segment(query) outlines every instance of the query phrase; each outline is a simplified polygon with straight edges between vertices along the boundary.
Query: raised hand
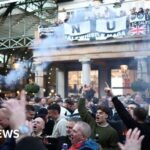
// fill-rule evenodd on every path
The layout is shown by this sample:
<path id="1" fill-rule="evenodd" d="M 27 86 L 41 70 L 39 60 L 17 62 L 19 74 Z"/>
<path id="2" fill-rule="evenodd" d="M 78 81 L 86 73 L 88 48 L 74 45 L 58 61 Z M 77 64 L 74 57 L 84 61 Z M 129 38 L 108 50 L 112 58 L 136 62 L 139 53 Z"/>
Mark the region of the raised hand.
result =
<path id="1" fill-rule="evenodd" d="M 112 91 L 110 87 L 107 82 L 105 82 L 106 88 L 105 86 L 104 90 L 107 95 L 107 96 L 111 96 L 112 98 L 113 94 Z"/>
<path id="2" fill-rule="evenodd" d="M 25 123 L 26 118 L 25 109 L 26 102 L 25 99 L 26 101 L 25 91 L 21 91 L 20 98 L 20 100 L 14 99 L 10 99 L 4 102 L 2 106 L 4 107 L 3 112 L 0 112 L 5 115 L 9 118 L 10 126 L 13 129 L 18 129 L 19 126 Z"/>
<path id="3" fill-rule="evenodd" d="M 82 94 L 84 95 L 90 90 L 90 86 L 85 84 L 82 89 Z"/>
<path id="4" fill-rule="evenodd" d="M 141 137 L 140 134 L 140 130 L 138 130 L 138 128 L 133 129 L 135 130 L 130 130 L 132 129 L 128 130 L 126 137 L 126 141 L 125 144 L 119 143 L 118 144 L 121 150 L 141 150 L 141 143 L 144 137 L 143 134 Z"/>

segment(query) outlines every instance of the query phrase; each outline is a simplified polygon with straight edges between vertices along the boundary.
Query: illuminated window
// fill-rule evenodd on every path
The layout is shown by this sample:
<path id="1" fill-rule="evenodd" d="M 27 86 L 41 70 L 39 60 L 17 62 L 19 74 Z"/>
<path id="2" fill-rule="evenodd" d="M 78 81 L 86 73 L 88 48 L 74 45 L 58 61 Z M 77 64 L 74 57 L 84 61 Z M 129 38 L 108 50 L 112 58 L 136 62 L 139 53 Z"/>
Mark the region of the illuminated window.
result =
<path id="1" fill-rule="evenodd" d="M 111 82 L 112 90 L 115 95 L 126 95 L 128 93 L 132 93 L 133 91 L 131 89 L 131 84 L 135 79 L 136 75 L 136 71 L 134 70 L 127 70 L 127 72 L 125 73 L 120 70 L 122 69 L 115 69 L 111 70 Z"/>
<path id="2" fill-rule="evenodd" d="M 81 87 L 82 85 L 81 86 L 82 72 L 80 71 L 69 71 L 68 76 L 68 95 L 75 94 L 79 94 L 80 92 Z M 91 80 L 91 84 L 94 89 L 96 92 L 95 96 L 98 96 L 98 72 L 97 70 L 93 70 L 90 72 Z"/>

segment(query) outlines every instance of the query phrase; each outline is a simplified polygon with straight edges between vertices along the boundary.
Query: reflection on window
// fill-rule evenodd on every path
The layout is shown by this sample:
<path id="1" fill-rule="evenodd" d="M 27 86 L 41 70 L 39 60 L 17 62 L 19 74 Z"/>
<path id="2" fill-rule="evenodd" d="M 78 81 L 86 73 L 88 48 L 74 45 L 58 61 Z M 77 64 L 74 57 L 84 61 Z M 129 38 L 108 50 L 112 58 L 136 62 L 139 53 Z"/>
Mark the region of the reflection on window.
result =
<path id="1" fill-rule="evenodd" d="M 128 71 L 124 73 L 119 69 L 113 69 L 111 72 L 111 80 L 112 90 L 115 95 L 126 95 L 128 93 L 132 93 L 133 91 L 131 89 L 131 83 L 135 80 L 136 72 L 135 70 L 126 70 Z"/>
<path id="2" fill-rule="evenodd" d="M 81 71 L 70 71 L 68 74 L 68 88 L 69 94 L 78 94 L 81 87 Z"/>
<path id="3" fill-rule="evenodd" d="M 68 74 L 68 95 L 80 94 L 81 92 L 81 88 L 82 84 L 81 83 L 82 75 L 82 71 L 69 71 Z M 90 73 L 90 75 L 91 79 L 90 77 L 92 87 L 93 87 L 96 92 L 95 96 L 98 96 L 98 71 L 96 70 L 92 70 Z"/>

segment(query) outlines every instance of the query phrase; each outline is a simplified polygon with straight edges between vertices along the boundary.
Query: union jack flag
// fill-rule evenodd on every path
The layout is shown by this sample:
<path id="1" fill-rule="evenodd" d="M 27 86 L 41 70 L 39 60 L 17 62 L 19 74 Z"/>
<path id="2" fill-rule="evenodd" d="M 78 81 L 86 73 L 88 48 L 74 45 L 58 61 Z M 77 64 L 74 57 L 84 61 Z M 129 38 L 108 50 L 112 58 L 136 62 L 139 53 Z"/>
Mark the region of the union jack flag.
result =
<path id="1" fill-rule="evenodd" d="M 135 25 L 130 27 L 130 35 L 145 35 L 146 33 L 146 28 L 145 24 L 137 24 Z"/>

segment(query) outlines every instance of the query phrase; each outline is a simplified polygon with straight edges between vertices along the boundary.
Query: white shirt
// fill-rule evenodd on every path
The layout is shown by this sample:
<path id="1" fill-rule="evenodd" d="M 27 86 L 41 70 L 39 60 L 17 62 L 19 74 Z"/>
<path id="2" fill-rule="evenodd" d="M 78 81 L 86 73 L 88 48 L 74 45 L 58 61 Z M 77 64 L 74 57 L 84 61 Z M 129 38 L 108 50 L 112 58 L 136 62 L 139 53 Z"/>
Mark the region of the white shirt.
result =
<path id="1" fill-rule="evenodd" d="M 66 116 L 70 116 L 71 114 L 66 108 L 61 106 L 61 110 L 60 115 L 66 117 Z"/>
<path id="2" fill-rule="evenodd" d="M 63 116 L 59 116 L 59 117 L 55 122 L 52 134 L 51 136 L 55 138 L 57 138 L 61 136 L 66 136 L 67 135 L 66 128 L 67 121 Z"/>

